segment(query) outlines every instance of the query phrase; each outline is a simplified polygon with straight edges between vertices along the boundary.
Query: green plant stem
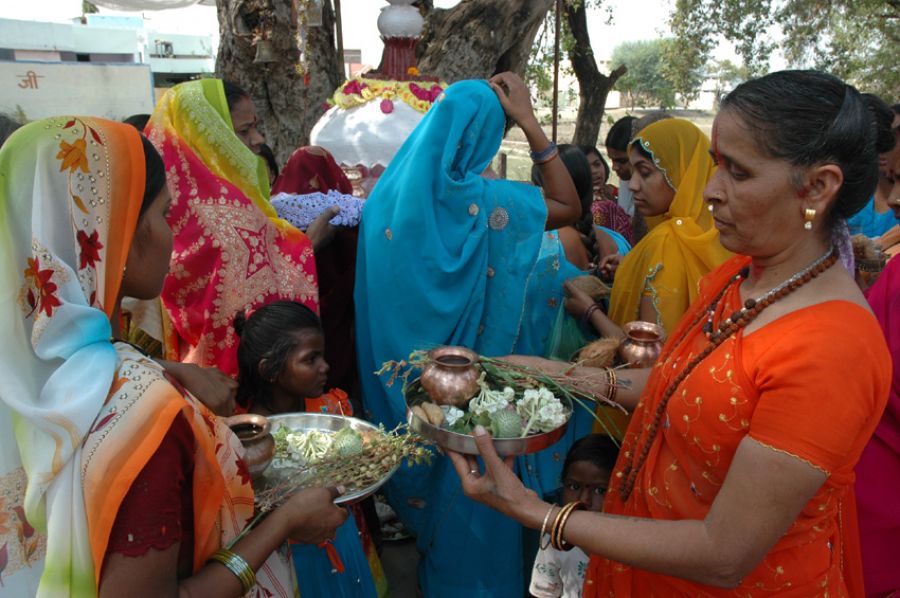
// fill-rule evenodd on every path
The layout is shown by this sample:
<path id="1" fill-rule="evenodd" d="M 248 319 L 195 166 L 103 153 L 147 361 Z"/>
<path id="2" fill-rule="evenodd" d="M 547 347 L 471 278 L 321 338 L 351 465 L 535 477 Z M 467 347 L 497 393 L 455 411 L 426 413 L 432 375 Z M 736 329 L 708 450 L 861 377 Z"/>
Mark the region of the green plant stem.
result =
<path id="1" fill-rule="evenodd" d="M 248 524 L 244 528 L 241 532 L 226 545 L 225 549 L 230 550 L 241 540 L 261 521 L 264 516 L 268 514 L 269 510 L 260 510 Z"/>
<path id="2" fill-rule="evenodd" d="M 532 413 L 531 417 L 530 417 L 528 422 L 520 437 L 526 437 L 530 431 L 533 424 L 536 418 L 537 414 L 538 413 Z"/>

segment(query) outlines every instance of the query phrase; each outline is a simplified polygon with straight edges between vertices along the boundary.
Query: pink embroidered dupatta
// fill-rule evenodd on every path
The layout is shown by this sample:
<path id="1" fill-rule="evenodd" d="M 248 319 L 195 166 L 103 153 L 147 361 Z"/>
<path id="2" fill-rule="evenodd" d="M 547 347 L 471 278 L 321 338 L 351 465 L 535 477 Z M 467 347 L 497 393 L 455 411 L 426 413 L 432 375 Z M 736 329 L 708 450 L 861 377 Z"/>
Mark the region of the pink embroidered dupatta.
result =
<path id="1" fill-rule="evenodd" d="M 158 104 L 147 127 L 148 136 L 163 156 L 173 201 L 169 220 L 175 236 L 170 272 L 161 297 L 172 326 L 166 340 L 166 357 L 207 366 L 216 366 L 231 376 L 237 374 L 237 338 L 231 322 L 238 311 L 256 308 L 279 299 L 300 301 L 318 312 L 318 295 L 315 265 L 310 241 L 303 233 L 278 217 L 268 201 L 268 184 L 262 163 L 234 134 L 221 82 L 211 79 L 180 84 L 169 90 Z"/>

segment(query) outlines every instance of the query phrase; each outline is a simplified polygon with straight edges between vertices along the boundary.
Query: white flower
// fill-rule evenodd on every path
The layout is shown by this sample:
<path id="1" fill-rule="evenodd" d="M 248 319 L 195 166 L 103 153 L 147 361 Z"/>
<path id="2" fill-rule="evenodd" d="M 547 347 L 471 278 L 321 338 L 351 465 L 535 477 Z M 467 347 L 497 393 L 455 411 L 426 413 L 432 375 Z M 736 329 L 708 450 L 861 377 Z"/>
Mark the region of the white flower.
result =
<path id="1" fill-rule="evenodd" d="M 516 402 L 516 410 L 526 423 L 526 430 L 537 432 L 549 432 L 563 424 L 567 419 L 569 414 L 558 399 L 545 387 L 536 390 L 532 389 L 525 390 L 522 398 Z"/>
<path id="2" fill-rule="evenodd" d="M 502 392 L 490 391 L 483 391 L 469 403 L 469 411 L 478 415 L 486 413 L 490 414 L 500 410 L 506 407 L 508 403 Z"/>
<path id="3" fill-rule="evenodd" d="M 561 402 L 554 397 L 551 401 L 544 404 L 539 410 L 537 415 L 537 419 L 533 427 L 537 431 L 548 432 L 553 430 L 562 425 L 567 419 L 568 415 Z"/>
<path id="4" fill-rule="evenodd" d="M 490 390 L 486 385 L 482 384 L 482 391 L 469 403 L 469 411 L 478 415 L 485 414 L 491 414 L 507 407 L 515 399 L 515 391 L 510 387 L 506 387 L 501 391 Z"/>
<path id="5" fill-rule="evenodd" d="M 452 426 L 460 419 L 466 414 L 461 410 L 453 406 L 444 406 L 445 418 L 447 427 Z"/>

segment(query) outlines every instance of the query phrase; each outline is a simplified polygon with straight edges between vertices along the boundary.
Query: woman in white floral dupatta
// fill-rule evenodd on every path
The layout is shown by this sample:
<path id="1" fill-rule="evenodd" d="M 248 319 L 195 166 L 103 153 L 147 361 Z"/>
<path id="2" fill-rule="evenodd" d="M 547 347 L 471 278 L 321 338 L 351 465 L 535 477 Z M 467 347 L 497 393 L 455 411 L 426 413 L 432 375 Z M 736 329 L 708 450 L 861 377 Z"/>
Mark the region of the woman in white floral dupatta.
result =
<path id="1" fill-rule="evenodd" d="M 64 117 L 31 123 L 14 134 L 0 151 L 0 419 L 0 589 L 13 595 L 66 596 L 173 596 L 185 591 L 220 596 L 256 595 L 294 596 L 290 565 L 275 552 L 288 536 L 308 542 L 327 538 L 346 515 L 332 504 L 334 490 L 314 489 L 298 493 L 234 545 L 229 562 L 246 575 L 243 580 L 221 563 L 207 561 L 239 534 L 253 514 L 253 496 L 237 439 L 202 405 L 171 382 L 161 367 L 126 344 L 109 340 L 118 335 L 118 308 L 122 294 L 145 300 L 158 295 L 167 271 L 172 240 L 166 216 L 169 201 L 162 161 L 151 145 L 129 126 L 100 119 Z M 177 505 L 146 481 L 179 426 L 187 440 Z M 134 505 L 150 506 L 140 516 L 161 522 L 170 511 L 176 512 L 175 526 L 161 526 L 158 536 L 132 537 Z M 172 478 L 179 477 L 178 463 L 164 462 Z M 122 547 L 133 538 L 143 554 Z"/>

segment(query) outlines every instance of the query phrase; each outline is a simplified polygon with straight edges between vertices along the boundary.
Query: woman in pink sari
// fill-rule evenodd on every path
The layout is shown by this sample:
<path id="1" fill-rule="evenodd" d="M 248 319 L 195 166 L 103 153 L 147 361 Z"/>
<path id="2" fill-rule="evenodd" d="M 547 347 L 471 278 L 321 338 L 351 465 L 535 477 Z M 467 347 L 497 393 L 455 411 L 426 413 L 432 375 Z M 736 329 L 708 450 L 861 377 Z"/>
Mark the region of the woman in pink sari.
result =
<path id="1" fill-rule="evenodd" d="M 888 403 L 873 436 L 867 445 L 856 467 L 856 491 L 866 593 L 870 598 L 879 597 L 900 596 L 900 569 L 897 565 L 897 552 L 900 547 L 900 447 L 900 259 L 891 259 L 878 280 L 866 293 L 868 301 L 884 332 L 893 360 L 893 377 Z"/>
<path id="2" fill-rule="evenodd" d="M 269 201 L 268 173 L 265 165 L 239 135 L 245 132 L 235 129 L 222 81 L 208 79 L 184 83 L 171 88 L 159 102 L 147 126 L 148 136 L 163 156 L 173 199 L 170 220 L 175 239 L 170 271 L 161 297 L 171 325 L 165 332 L 167 358 L 217 367 L 232 377 L 237 374 L 237 338 L 231 323 L 236 312 L 253 309 L 279 299 L 299 301 L 318 312 L 318 290 L 313 249 L 308 236 L 277 216 Z"/>

